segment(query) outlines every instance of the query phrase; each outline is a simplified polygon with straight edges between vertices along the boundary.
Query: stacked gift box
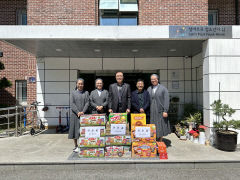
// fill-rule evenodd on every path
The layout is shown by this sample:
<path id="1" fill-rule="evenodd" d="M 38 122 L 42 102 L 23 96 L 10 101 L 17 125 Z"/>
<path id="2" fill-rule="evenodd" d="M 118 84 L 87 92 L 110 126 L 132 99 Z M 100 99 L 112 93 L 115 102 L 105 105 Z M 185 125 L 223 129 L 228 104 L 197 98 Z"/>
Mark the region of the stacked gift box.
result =
<path id="1" fill-rule="evenodd" d="M 156 147 L 156 126 L 153 124 L 146 124 L 146 115 L 142 113 L 138 114 L 131 114 L 131 129 L 132 149 L 132 157 L 135 158 L 152 157 L 156 157 L 157 152 Z"/>
<path id="2" fill-rule="evenodd" d="M 130 158 L 131 156 L 131 138 L 129 130 L 129 125 L 127 121 L 127 113 L 110 113 L 109 117 L 109 121 L 106 125 L 106 140 L 105 157 L 113 158 L 114 157 L 119 157 Z"/>
<path id="3" fill-rule="evenodd" d="M 106 129 L 105 131 L 106 118 L 105 114 L 93 114 L 91 115 L 82 115 L 80 118 L 80 131 L 79 146 L 80 150 L 79 153 L 79 157 L 104 157 L 105 153 L 105 139 Z"/>
<path id="4" fill-rule="evenodd" d="M 167 148 L 165 143 L 163 142 L 157 142 L 157 147 L 159 155 L 159 158 L 162 159 L 168 159 Z"/>

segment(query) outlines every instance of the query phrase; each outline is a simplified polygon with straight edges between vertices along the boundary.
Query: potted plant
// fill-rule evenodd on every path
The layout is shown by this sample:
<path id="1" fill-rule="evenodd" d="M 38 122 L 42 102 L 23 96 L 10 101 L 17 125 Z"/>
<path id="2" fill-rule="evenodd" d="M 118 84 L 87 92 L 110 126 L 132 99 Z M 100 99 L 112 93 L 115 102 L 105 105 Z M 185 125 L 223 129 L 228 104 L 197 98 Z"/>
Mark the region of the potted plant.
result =
<path id="1" fill-rule="evenodd" d="M 180 133 L 180 140 L 187 140 L 186 133 L 186 129 L 185 128 L 181 128 Z"/>
<path id="2" fill-rule="evenodd" d="M 199 132 L 198 134 L 198 132 L 194 132 L 193 135 L 193 141 L 194 143 L 198 143 Z"/>
<path id="3" fill-rule="evenodd" d="M 203 125 L 201 125 L 198 127 L 199 133 L 199 144 L 205 144 L 206 139 L 205 132 L 205 131 L 207 127 Z"/>
<path id="4" fill-rule="evenodd" d="M 194 138 L 193 135 L 193 134 L 197 132 L 198 131 L 196 131 L 192 129 L 192 130 L 189 131 L 188 134 L 189 132 L 189 137 L 190 141 L 194 142 L 193 141 L 194 139 L 192 138 Z"/>
<path id="5" fill-rule="evenodd" d="M 229 106 L 228 104 L 224 104 L 220 101 L 222 100 L 216 100 L 211 104 L 212 110 L 213 108 L 213 113 L 217 116 L 222 118 L 221 120 L 214 122 L 213 126 L 216 128 L 216 134 L 215 143 L 218 149 L 226 151 L 235 151 L 236 149 L 237 141 L 237 137 L 238 133 L 235 131 L 229 130 L 229 128 L 240 129 L 240 120 L 228 120 L 227 121 L 226 116 L 231 117 L 235 112 L 235 110 L 230 107 Z"/>
<path id="6" fill-rule="evenodd" d="M 187 123 L 189 127 L 189 131 L 197 125 L 195 124 L 200 124 L 202 121 L 202 115 L 200 111 L 197 112 L 192 115 L 193 114 L 191 114 L 182 121 L 181 122 L 185 124 Z"/>

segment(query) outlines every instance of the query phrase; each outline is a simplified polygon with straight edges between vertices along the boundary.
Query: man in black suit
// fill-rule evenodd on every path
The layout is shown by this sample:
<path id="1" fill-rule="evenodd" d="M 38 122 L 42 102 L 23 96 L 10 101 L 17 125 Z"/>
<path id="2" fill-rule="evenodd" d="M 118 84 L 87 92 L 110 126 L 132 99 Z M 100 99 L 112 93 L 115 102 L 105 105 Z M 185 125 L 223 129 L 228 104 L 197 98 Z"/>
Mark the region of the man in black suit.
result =
<path id="1" fill-rule="evenodd" d="M 150 106 L 150 96 L 148 92 L 144 88 L 144 81 L 140 79 L 138 79 L 136 84 L 137 90 L 133 91 L 131 95 L 131 106 L 132 104 L 131 112 L 134 113 L 144 113 L 146 114 L 147 124 L 149 124 Z"/>
<path id="2" fill-rule="evenodd" d="M 108 103 L 110 113 L 121 113 L 125 112 L 130 113 L 131 103 L 131 92 L 129 84 L 123 82 L 124 77 L 122 72 L 117 72 L 116 75 L 116 79 L 117 83 L 111 84 L 109 87 L 109 105 Z"/>

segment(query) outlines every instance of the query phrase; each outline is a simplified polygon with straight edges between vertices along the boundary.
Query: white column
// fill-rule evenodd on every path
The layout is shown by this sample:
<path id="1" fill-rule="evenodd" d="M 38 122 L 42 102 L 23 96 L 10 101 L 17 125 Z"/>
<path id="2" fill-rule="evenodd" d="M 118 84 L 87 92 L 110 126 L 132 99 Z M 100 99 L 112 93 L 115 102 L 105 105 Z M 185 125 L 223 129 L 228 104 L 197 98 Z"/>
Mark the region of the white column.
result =
<path id="1" fill-rule="evenodd" d="M 216 116 L 212 113 L 210 105 L 214 102 L 212 101 L 219 99 L 219 81 L 220 83 L 220 98 L 223 103 L 227 104 L 234 109 L 236 109 L 236 113 L 232 117 L 231 119 L 240 119 L 240 57 L 240 39 L 209 39 L 203 43 L 203 95 L 204 117 L 204 124 L 208 126 L 213 126 L 213 122 L 216 120 Z M 210 135 L 210 139 L 212 139 L 212 131 L 206 133 Z M 238 137 L 238 145 L 240 142 L 240 134 Z"/>

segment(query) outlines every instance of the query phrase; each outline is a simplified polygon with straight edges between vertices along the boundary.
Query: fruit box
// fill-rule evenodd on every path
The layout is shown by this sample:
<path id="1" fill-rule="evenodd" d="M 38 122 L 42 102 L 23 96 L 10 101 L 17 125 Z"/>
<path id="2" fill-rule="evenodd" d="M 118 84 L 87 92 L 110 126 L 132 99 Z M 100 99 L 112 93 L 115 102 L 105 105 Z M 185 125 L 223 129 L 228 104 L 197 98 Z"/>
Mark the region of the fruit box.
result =
<path id="1" fill-rule="evenodd" d="M 131 136 L 110 136 L 106 137 L 106 145 L 111 145 L 109 146 L 116 145 L 131 145 Z"/>
<path id="2" fill-rule="evenodd" d="M 79 157 L 84 158 L 91 158 L 95 157 L 93 158 L 97 157 L 96 158 L 100 157 L 104 157 L 105 152 L 104 149 L 105 148 L 80 148 L 79 153 Z"/>
<path id="3" fill-rule="evenodd" d="M 96 126 L 98 127 L 94 126 L 95 127 L 100 129 L 100 136 L 103 137 L 104 137 L 106 133 L 105 128 L 105 126 Z M 80 137 L 85 137 L 85 135 L 86 129 L 89 127 L 87 127 L 83 126 L 85 127 L 80 127 Z"/>
<path id="4" fill-rule="evenodd" d="M 131 150 L 130 152 L 131 147 L 129 146 L 108 146 L 107 148 L 106 146 L 105 157 L 114 158 L 122 157 L 123 158 L 131 158 Z"/>
<path id="5" fill-rule="evenodd" d="M 111 129 L 112 123 L 111 125 L 108 121 L 106 124 L 106 135 L 122 135 L 124 134 L 111 134 Z M 125 132 L 127 132 L 123 135 L 130 135 L 129 127 L 129 123 L 126 124 L 123 124 L 127 127 L 126 128 Z M 115 125 L 114 123 L 113 125 Z"/>
<path id="6" fill-rule="evenodd" d="M 167 153 L 167 148 L 164 142 L 156 142 L 157 144 L 158 153 L 160 154 L 163 153 Z"/>
<path id="7" fill-rule="evenodd" d="M 155 142 L 156 140 L 156 128 L 155 124 L 146 124 L 148 125 L 140 126 L 132 126 L 131 130 L 131 134 L 132 142 Z M 140 133 L 137 131 L 141 131 Z"/>
<path id="8" fill-rule="evenodd" d="M 84 138 L 80 137 L 79 140 L 79 147 L 105 147 L 105 137 L 89 138 Z"/>
<path id="9" fill-rule="evenodd" d="M 109 116 L 109 120 L 110 124 L 126 124 L 127 122 L 127 113 L 110 113 Z"/>
<path id="10" fill-rule="evenodd" d="M 132 128 L 134 126 L 141 126 L 146 125 L 146 114 L 144 113 L 132 113 L 131 116 L 131 124 Z"/>
<path id="11" fill-rule="evenodd" d="M 132 158 L 137 158 L 152 157 L 156 157 L 157 152 L 156 147 L 156 143 L 151 143 L 137 142 L 133 142 L 132 145 Z"/>
<path id="12" fill-rule="evenodd" d="M 105 126 L 106 122 L 106 115 L 104 114 L 88 114 L 80 116 L 80 126 Z"/>

